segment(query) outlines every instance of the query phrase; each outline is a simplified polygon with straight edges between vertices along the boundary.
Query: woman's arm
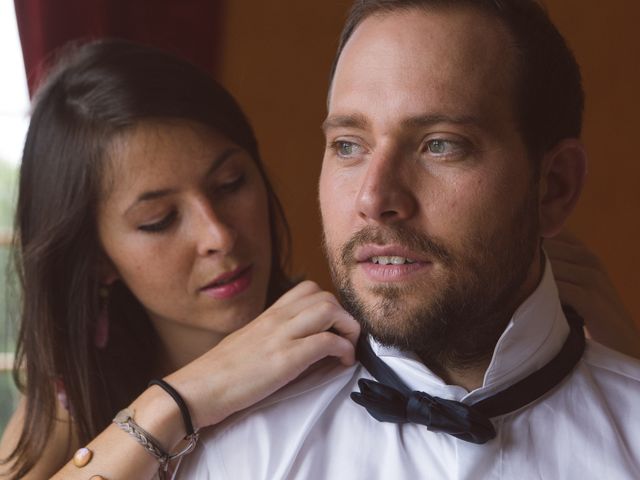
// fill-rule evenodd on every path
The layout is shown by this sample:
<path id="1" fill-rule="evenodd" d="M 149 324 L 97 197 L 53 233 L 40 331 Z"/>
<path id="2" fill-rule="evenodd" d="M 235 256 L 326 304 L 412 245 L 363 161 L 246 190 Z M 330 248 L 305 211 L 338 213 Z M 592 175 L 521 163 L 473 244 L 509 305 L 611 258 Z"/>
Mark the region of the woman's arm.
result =
<path id="1" fill-rule="evenodd" d="M 212 425 L 219 422 L 231 414 L 255 403 L 294 379 L 313 363 L 327 356 L 337 357 L 345 366 L 355 362 L 354 346 L 359 334 L 359 324 L 342 309 L 332 294 L 322 291 L 315 283 L 306 281 L 293 288 L 250 324 L 228 336 L 214 348 L 186 366 L 165 378 L 184 398 L 190 410 L 195 428 Z M 159 463 L 130 436 L 112 424 L 87 446 L 94 453 L 91 461 L 84 468 L 77 468 L 71 460 L 52 478 L 59 479 L 87 479 L 94 475 L 101 475 L 105 478 L 152 478 L 158 470 Z M 167 451 L 173 451 L 185 434 L 182 418 L 174 400 L 158 386 L 149 387 L 131 404 L 130 409 L 135 411 L 134 421 L 156 438 Z"/>
<path id="2" fill-rule="evenodd" d="M 66 461 L 79 446 L 73 432 L 72 425 L 68 412 L 59 404 L 56 412 L 57 418 L 54 423 L 51 435 L 35 467 L 23 478 L 27 480 L 34 479 L 50 478 Z M 17 408 L 6 427 L 0 443 L 0 459 L 6 459 L 14 449 L 19 439 L 26 412 L 26 400 L 21 398 Z M 8 474 L 11 463 L 0 465 L 0 479 L 6 479 L 11 478 Z"/>
<path id="3" fill-rule="evenodd" d="M 640 359 L 640 329 L 624 306 L 604 267 L 598 258 L 572 234 L 564 232 L 554 238 L 545 240 L 544 247 L 552 265 L 562 301 L 574 307 L 584 319 L 588 332 L 593 339 L 611 348 Z"/>

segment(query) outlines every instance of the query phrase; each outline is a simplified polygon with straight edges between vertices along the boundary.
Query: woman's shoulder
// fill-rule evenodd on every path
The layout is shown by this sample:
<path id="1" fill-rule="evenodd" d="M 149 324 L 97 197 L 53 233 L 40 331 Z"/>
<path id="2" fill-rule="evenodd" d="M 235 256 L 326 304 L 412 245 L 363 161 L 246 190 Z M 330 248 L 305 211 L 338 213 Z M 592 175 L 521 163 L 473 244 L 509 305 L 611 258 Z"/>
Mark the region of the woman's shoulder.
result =
<path id="1" fill-rule="evenodd" d="M 36 465 L 23 479 L 48 478 L 65 464 L 79 445 L 71 417 L 62 404 L 56 401 L 56 417 L 52 425 L 52 430 L 43 450 L 39 452 Z M 15 450 L 24 429 L 25 420 L 29 415 L 26 398 L 22 397 L 19 401 L 18 406 L 9 421 L 0 441 L 0 459 L 6 459 Z M 10 462 L 4 465 L 0 465 L 0 478 L 7 478 L 9 466 L 15 463 Z"/>

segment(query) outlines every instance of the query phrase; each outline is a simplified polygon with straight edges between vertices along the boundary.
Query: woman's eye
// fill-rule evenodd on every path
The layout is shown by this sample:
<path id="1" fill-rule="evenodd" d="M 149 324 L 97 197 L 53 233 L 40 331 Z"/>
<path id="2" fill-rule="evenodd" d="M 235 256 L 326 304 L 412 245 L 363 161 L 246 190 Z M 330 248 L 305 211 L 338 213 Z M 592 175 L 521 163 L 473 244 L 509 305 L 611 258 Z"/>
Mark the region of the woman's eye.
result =
<path id="1" fill-rule="evenodd" d="M 331 147 L 335 151 L 338 156 L 346 158 L 361 154 L 364 150 L 362 146 L 356 143 L 347 141 L 340 140 L 332 143 Z"/>
<path id="2" fill-rule="evenodd" d="M 141 225 L 138 228 L 139 230 L 152 233 L 160 232 L 165 230 L 171 226 L 177 215 L 176 211 L 173 211 L 159 221 L 153 223 Z"/>
<path id="3" fill-rule="evenodd" d="M 216 193 L 229 193 L 233 192 L 237 190 L 244 184 L 245 180 L 245 175 L 243 174 L 230 181 L 220 184 L 214 188 Z"/>

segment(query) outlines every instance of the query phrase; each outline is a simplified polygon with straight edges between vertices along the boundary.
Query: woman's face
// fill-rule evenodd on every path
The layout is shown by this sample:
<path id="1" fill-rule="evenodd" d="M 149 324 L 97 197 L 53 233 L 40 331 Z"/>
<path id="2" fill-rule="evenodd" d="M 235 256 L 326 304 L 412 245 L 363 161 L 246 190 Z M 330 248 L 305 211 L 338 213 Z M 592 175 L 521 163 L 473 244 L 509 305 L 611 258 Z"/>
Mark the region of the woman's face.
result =
<path id="1" fill-rule="evenodd" d="M 271 266 L 271 249 L 267 194 L 264 182 L 254 162 L 246 152 L 221 135 L 202 125 L 184 121 L 147 121 L 142 123 L 115 141 L 112 147 L 103 181 L 103 192 L 98 211 L 99 236 L 110 263 L 111 272 L 124 282 L 145 308 L 165 344 L 207 348 L 254 318 L 264 309 Z"/>

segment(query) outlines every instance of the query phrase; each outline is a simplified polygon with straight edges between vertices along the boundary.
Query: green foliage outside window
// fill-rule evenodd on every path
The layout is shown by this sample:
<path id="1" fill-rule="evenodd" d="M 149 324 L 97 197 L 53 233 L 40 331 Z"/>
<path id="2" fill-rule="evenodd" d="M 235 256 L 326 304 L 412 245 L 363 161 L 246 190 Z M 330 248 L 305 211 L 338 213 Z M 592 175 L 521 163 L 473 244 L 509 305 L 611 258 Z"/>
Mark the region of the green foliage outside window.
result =
<path id="1" fill-rule="evenodd" d="M 17 174 L 17 167 L 9 164 L 0 158 L 0 231 L 8 231 L 12 228 L 15 201 Z"/>
<path id="2" fill-rule="evenodd" d="M 10 250 L 8 244 L 0 244 L 0 355 L 13 352 L 15 347 L 16 319 L 11 314 L 15 314 L 17 305 L 15 296 L 17 292 L 14 284 L 10 283 L 15 280 L 9 274 L 9 264 Z M 15 198 L 17 175 L 17 167 L 8 164 L 0 159 L 0 240 L 6 240 L 11 232 L 15 202 Z M 0 370 L 0 435 L 4 430 L 5 425 L 16 405 L 17 395 L 10 370 Z"/>

